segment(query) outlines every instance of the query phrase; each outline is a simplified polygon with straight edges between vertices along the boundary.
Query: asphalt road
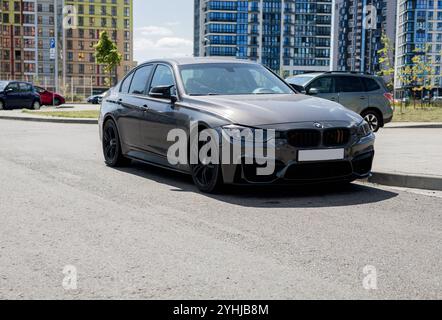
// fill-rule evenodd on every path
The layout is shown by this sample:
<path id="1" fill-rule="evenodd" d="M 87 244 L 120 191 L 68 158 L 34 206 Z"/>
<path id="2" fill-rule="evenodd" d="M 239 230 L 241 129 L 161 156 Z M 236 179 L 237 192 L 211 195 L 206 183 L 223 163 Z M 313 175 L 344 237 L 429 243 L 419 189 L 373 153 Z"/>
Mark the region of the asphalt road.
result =
<path id="1" fill-rule="evenodd" d="M 0 298 L 78 299 L 82 298 L 205 299 L 293 299 L 326 298 L 363 299 L 384 298 L 442 299 L 442 197 L 436 193 L 423 193 L 359 184 L 340 190 L 308 189 L 272 189 L 230 188 L 225 195 L 209 196 L 198 193 L 188 177 L 140 164 L 120 170 L 106 168 L 102 159 L 97 127 L 93 125 L 68 125 L 0 120 Z M 364 277 L 363 268 L 369 265 L 376 268 L 378 290 L 366 290 L 363 285 Z M 70 264 L 77 271 L 77 289 L 66 291 L 66 278 L 63 269 Z"/>

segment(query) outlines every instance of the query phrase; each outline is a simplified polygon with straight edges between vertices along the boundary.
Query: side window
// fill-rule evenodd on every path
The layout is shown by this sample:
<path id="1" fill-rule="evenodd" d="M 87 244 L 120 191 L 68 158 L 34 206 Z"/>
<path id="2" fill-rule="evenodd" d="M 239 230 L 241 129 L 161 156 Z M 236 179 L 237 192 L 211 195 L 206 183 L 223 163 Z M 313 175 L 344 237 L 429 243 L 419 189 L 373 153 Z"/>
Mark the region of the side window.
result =
<path id="1" fill-rule="evenodd" d="M 133 80 L 134 73 L 131 73 L 130 75 L 126 77 L 124 81 L 122 83 L 120 87 L 120 92 L 125 94 L 129 93 L 129 89 L 131 84 L 132 78 Z"/>
<path id="2" fill-rule="evenodd" d="M 368 78 L 363 78 L 364 84 L 365 82 L 366 91 L 371 92 L 371 91 L 375 91 L 381 89 L 380 85 L 374 79 Z"/>
<path id="3" fill-rule="evenodd" d="M 12 92 L 18 92 L 19 90 L 18 83 L 10 83 L 7 87 L 7 89 L 12 89 Z"/>
<path id="4" fill-rule="evenodd" d="M 174 79 L 172 71 L 169 66 L 162 65 L 158 65 L 156 69 L 151 83 L 150 88 L 151 90 L 153 87 L 162 86 L 171 86 L 175 85 Z"/>
<path id="5" fill-rule="evenodd" d="M 29 84 L 25 83 L 19 83 L 19 91 L 25 93 L 31 92 L 32 90 L 31 91 L 31 86 Z"/>
<path id="6" fill-rule="evenodd" d="M 314 80 L 310 85 L 308 89 L 314 88 L 319 90 L 319 93 L 332 93 L 334 92 L 333 83 L 333 78 L 331 77 L 321 77 L 321 78 Z"/>
<path id="7" fill-rule="evenodd" d="M 364 88 L 361 80 L 359 77 L 349 76 L 340 76 L 342 77 L 337 77 L 337 87 L 339 92 L 349 93 L 354 92 L 364 92 L 366 88 Z"/>
<path id="8" fill-rule="evenodd" d="M 130 87 L 129 93 L 134 94 L 143 94 L 145 93 L 145 89 L 149 78 L 153 67 L 152 65 L 147 65 L 137 69 L 133 77 Z"/>

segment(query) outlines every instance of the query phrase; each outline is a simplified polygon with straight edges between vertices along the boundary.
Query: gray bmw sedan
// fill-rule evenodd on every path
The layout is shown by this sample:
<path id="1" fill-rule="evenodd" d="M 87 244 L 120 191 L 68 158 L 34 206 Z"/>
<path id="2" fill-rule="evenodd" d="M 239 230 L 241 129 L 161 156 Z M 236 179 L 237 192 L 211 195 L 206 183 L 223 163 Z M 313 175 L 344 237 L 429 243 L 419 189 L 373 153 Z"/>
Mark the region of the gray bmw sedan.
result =
<path id="1" fill-rule="evenodd" d="M 262 65 L 248 61 L 207 58 L 185 58 L 181 59 L 157 60 L 146 62 L 134 69 L 116 86 L 107 92 L 102 101 L 99 124 L 105 162 L 110 167 L 128 165 L 132 159 L 191 175 L 197 187 L 204 192 L 214 192 L 223 184 L 310 184 L 334 182 L 347 183 L 370 176 L 374 154 L 374 134 L 361 116 L 331 101 L 296 93 L 287 83 Z"/>

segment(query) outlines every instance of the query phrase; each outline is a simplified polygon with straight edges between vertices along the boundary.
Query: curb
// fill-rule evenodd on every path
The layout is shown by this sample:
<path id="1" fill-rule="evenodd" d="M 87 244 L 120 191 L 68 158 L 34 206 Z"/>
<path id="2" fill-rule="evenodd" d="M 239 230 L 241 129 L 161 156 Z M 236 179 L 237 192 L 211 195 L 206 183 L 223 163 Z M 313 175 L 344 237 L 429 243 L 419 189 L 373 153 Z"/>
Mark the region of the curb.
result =
<path id="1" fill-rule="evenodd" d="M 423 124 L 416 124 L 406 125 L 406 124 L 394 126 L 385 126 L 384 129 L 416 129 L 414 128 L 421 129 L 438 129 L 442 128 L 442 123 L 440 124 L 427 124 L 421 123 Z"/>
<path id="2" fill-rule="evenodd" d="M 407 188 L 420 189 L 442 191 L 442 177 L 422 176 L 403 174 L 394 174 L 377 172 L 373 172 L 372 176 L 368 180 L 369 182 L 378 184 L 382 185 L 400 187 Z"/>
<path id="3" fill-rule="evenodd" d="M 98 120 L 96 119 L 84 119 L 64 118 L 60 118 L 52 117 L 54 118 L 49 117 L 45 118 L 41 117 L 31 117 L 9 116 L 4 116 L 0 115 L 0 119 L 7 120 L 24 121 L 41 122 L 54 123 L 75 124 L 98 124 Z"/>

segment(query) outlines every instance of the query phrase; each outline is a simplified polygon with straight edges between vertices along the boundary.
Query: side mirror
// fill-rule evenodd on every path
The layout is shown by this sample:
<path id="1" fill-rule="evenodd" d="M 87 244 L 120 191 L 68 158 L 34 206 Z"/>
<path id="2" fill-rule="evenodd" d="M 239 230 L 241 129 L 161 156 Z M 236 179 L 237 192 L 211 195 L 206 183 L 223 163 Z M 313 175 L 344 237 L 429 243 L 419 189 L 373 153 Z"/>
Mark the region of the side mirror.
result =
<path id="1" fill-rule="evenodd" d="M 177 99 L 174 93 L 173 94 L 175 85 L 167 86 L 159 86 L 151 88 L 150 93 L 149 91 L 149 96 L 160 99 L 164 99 L 171 100 L 172 103 L 176 103 Z"/>
<path id="2" fill-rule="evenodd" d="M 307 93 L 310 95 L 316 95 L 320 93 L 320 90 L 316 88 L 310 88 Z"/>
<path id="3" fill-rule="evenodd" d="M 10 93 L 14 91 L 12 88 L 6 88 L 4 92 L 6 93 Z"/>

